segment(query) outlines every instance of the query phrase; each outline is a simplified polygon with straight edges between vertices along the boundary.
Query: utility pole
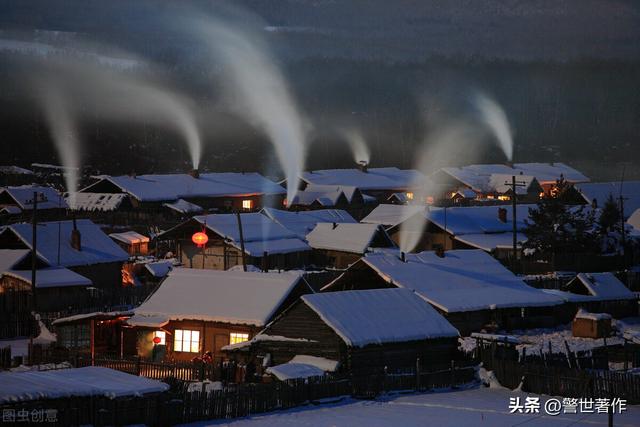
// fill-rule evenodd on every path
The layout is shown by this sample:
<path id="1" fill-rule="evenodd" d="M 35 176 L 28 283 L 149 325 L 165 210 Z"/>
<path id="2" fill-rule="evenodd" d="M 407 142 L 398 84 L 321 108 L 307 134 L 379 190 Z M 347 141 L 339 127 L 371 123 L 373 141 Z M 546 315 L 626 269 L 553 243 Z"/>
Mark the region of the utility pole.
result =
<path id="1" fill-rule="evenodd" d="M 239 231 L 239 233 L 241 248 L 242 259 L 243 271 L 247 271 L 246 261 L 245 248 L 244 242 L 243 231 L 241 216 L 239 211 L 236 211 L 237 220 Z"/>
<path id="2" fill-rule="evenodd" d="M 33 201 L 32 224 L 32 239 L 31 262 L 31 284 L 33 307 L 35 312 L 37 307 L 36 290 L 36 278 L 37 256 L 37 215 L 38 193 L 34 191 L 33 196 Z"/>
<path id="3" fill-rule="evenodd" d="M 621 230 L 621 239 L 623 259 L 623 267 L 626 268 L 626 236 L 625 229 L 624 206 L 624 201 L 628 199 L 623 196 L 623 188 L 625 169 L 623 166 L 623 169 L 620 183 L 619 198 L 618 197 L 619 203 L 619 211 Z"/>
<path id="4" fill-rule="evenodd" d="M 517 187 L 526 187 L 526 182 L 522 181 L 516 181 L 516 176 L 513 174 L 511 184 L 507 180 L 504 185 L 511 187 L 512 193 L 512 231 L 513 235 L 512 250 L 512 268 L 515 274 L 517 263 L 517 215 L 516 211 L 517 203 Z"/>

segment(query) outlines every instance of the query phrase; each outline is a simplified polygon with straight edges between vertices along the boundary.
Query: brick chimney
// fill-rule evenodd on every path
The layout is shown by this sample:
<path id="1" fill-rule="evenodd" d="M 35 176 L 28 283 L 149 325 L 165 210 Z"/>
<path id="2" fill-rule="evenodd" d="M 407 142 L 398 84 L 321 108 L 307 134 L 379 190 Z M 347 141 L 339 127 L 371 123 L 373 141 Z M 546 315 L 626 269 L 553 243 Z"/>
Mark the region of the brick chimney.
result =
<path id="1" fill-rule="evenodd" d="M 498 218 L 500 222 L 505 223 L 507 222 L 507 209 L 505 208 L 498 208 Z"/>
<path id="2" fill-rule="evenodd" d="M 72 248 L 78 251 L 81 251 L 81 235 L 77 227 L 76 220 L 74 216 L 73 221 L 73 228 L 71 234 L 71 239 L 70 243 Z"/>
<path id="3" fill-rule="evenodd" d="M 443 246 L 437 246 L 435 249 L 435 255 L 441 258 L 444 258 L 445 256 L 445 251 Z"/>
<path id="4" fill-rule="evenodd" d="M 358 167 L 362 172 L 367 173 L 368 171 L 368 163 L 365 161 L 362 161 L 358 162 Z"/>
<path id="5" fill-rule="evenodd" d="M 405 252 L 401 251 L 403 252 L 400 252 L 400 260 L 404 263 L 408 262 L 406 260 L 406 256 Z"/>
<path id="6" fill-rule="evenodd" d="M 199 170 L 197 169 L 193 169 L 189 171 L 189 175 L 195 179 L 198 179 L 199 177 Z"/>

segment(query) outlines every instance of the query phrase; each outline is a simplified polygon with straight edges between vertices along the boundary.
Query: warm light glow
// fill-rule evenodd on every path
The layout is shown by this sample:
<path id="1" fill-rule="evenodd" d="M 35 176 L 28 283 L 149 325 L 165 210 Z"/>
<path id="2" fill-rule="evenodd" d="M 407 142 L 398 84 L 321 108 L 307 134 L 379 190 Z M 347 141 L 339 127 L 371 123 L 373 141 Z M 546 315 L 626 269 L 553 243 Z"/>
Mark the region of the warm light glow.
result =
<path id="1" fill-rule="evenodd" d="M 426 203 L 431 205 L 432 204 L 434 203 L 434 198 L 433 196 L 430 196 L 426 197 Z"/>
<path id="2" fill-rule="evenodd" d="M 166 345 L 166 332 L 164 331 L 155 331 L 153 340 L 154 344 L 159 345 Z"/>
<path id="3" fill-rule="evenodd" d="M 285 208 L 288 204 L 288 200 L 285 198 L 282 203 L 284 207 L 285 205 Z"/>
<path id="4" fill-rule="evenodd" d="M 454 198 L 456 196 L 457 192 L 451 192 L 451 198 Z"/>
<path id="5" fill-rule="evenodd" d="M 174 341 L 174 351 L 179 352 L 190 352 L 195 353 L 199 352 L 199 331 L 183 330 L 175 330 Z"/>
<path id="6" fill-rule="evenodd" d="M 498 198 L 498 199 L 502 201 L 506 201 L 511 200 L 510 196 L 503 195 L 499 195 Z"/>
<path id="7" fill-rule="evenodd" d="M 544 192 L 540 192 L 539 194 L 539 198 L 542 198 L 540 199 L 544 198 L 545 194 Z"/>
<path id="8" fill-rule="evenodd" d="M 248 199 L 242 201 L 242 205 L 243 209 L 252 209 L 253 207 L 253 200 Z"/>
<path id="9" fill-rule="evenodd" d="M 486 198 L 492 200 L 496 198 L 492 195 L 487 195 Z"/>
<path id="10" fill-rule="evenodd" d="M 407 191 L 406 196 L 408 200 L 413 200 L 414 198 L 414 193 L 412 192 L 408 192 Z"/>
<path id="11" fill-rule="evenodd" d="M 247 333 L 239 333 L 231 332 L 230 335 L 230 344 L 235 344 L 248 341 L 249 339 L 249 334 Z"/>
<path id="12" fill-rule="evenodd" d="M 207 234 L 203 232 L 197 232 L 192 235 L 192 239 L 193 243 L 200 247 L 204 246 L 208 241 L 209 240 Z"/>

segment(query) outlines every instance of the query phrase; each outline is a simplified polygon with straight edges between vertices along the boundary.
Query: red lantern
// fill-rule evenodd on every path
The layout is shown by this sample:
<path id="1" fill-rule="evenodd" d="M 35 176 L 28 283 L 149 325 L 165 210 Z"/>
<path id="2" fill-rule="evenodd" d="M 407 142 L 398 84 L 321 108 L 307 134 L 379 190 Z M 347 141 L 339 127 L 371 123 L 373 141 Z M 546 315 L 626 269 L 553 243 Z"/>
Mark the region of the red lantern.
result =
<path id="1" fill-rule="evenodd" d="M 197 246 L 201 247 L 205 245 L 208 241 L 209 240 L 207 234 L 203 232 L 197 232 L 192 235 L 192 240 Z"/>
<path id="2" fill-rule="evenodd" d="M 153 338 L 154 345 L 155 344 L 160 344 L 161 342 L 161 338 L 157 336 Z"/>

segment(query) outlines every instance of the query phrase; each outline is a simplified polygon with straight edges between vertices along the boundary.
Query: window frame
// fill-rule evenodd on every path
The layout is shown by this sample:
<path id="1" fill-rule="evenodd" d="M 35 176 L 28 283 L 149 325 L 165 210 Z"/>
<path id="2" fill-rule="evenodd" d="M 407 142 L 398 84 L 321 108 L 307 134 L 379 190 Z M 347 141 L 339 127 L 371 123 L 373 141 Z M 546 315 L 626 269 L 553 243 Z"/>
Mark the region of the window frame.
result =
<path id="1" fill-rule="evenodd" d="M 200 330 L 182 329 L 174 329 L 173 352 L 190 353 L 200 353 Z M 187 348 L 185 351 L 185 344 L 187 344 Z M 194 351 L 194 345 L 196 346 Z"/>

